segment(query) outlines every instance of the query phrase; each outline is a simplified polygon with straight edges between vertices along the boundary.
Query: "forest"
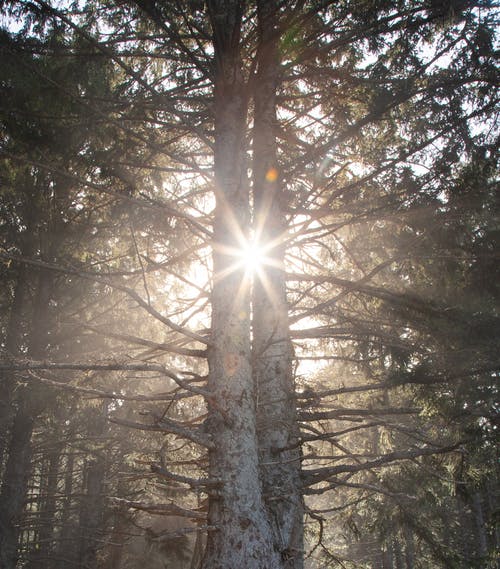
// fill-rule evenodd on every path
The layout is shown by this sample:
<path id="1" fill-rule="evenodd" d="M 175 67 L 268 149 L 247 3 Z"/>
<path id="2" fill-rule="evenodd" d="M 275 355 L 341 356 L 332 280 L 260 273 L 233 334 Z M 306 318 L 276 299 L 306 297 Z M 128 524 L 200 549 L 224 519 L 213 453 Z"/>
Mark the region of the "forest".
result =
<path id="1" fill-rule="evenodd" d="M 0 0 L 0 569 L 500 569 L 498 429 L 500 425 L 498 383 L 500 372 L 500 194 L 498 190 L 498 3 L 483 0 Z"/>

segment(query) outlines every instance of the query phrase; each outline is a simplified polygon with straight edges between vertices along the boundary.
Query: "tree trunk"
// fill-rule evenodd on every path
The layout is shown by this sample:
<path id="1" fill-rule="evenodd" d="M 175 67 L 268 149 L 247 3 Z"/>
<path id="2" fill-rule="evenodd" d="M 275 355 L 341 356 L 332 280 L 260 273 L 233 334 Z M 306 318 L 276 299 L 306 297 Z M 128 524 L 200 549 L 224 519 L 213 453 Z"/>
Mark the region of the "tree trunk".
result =
<path id="1" fill-rule="evenodd" d="M 19 535 L 19 529 L 24 506 L 26 488 L 30 472 L 31 454 L 31 437 L 33 429 L 34 417 L 22 404 L 14 419 L 11 431 L 11 443 L 9 447 L 9 455 L 6 466 L 0 498 L 0 569 L 14 569 L 17 561 L 17 547 Z"/>
<path id="2" fill-rule="evenodd" d="M 265 500 L 271 515 L 275 546 L 280 552 L 288 569 L 299 569 L 303 568 L 303 507 L 300 474 L 301 460 L 292 365 L 292 346 L 289 333 L 284 262 L 286 227 L 282 207 L 284 201 L 277 158 L 275 125 L 276 121 L 276 92 L 279 79 L 277 17 L 277 1 L 259 0 L 257 5 L 259 40 L 257 71 L 254 90 L 253 171 L 253 185 L 255 210 L 254 229 L 256 242 L 265 251 L 266 262 L 256 271 L 253 298 L 253 357 L 254 373 L 258 390 L 258 423 L 261 470 Z"/>
<path id="3" fill-rule="evenodd" d="M 60 523 L 61 525 L 57 550 L 57 569 L 63 569 L 68 565 L 74 564 L 75 550 L 75 542 L 71 538 L 76 529 L 73 524 L 71 518 L 71 511 L 73 506 L 73 502 L 74 468 L 75 456 L 72 449 L 67 449 L 67 454 L 65 466 L 64 487 L 63 492 L 64 498 Z"/>
<path id="4" fill-rule="evenodd" d="M 28 270 L 25 264 L 20 263 L 17 269 L 16 281 L 5 338 L 5 345 L 6 353 L 11 356 L 18 356 L 22 346 L 23 327 L 22 325 L 23 317 L 23 313 L 28 287 Z M 14 418 L 14 409 L 12 397 L 13 387 L 15 383 L 11 372 L 5 372 L 0 373 L 0 475 L 2 472 L 2 467 L 4 462 L 9 439 L 8 435 Z M 31 234 L 31 229 L 28 229 L 29 236 L 21 246 L 21 255 L 31 257 L 33 250 L 33 240 Z"/>
<path id="5" fill-rule="evenodd" d="M 39 560 L 36 566 L 40 569 L 44 568 L 51 569 L 53 561 L 50 558 L 53 553 L 54 547 L 54 525 L 56 505 L 56 496 L 60 458 L 62 449 L 62 445 L 56 444 L 53 449 L 49 452 L 46 479 L 41 481 L 44 485 L 44 490 L 41 499 L 41 508 L 39 518 Z"/>
<path id="6" fill-rule="evenodd" d="M 96 566 L 96 557 L 99 545 L 98 539 L 102 525 L 103 505 L 104 507 L 103 487 L 105 471 L 104 459 L 101 456 L 86 463 L 84 475 L 84 495 L 82 498 L 82 506 L 80 514 L 80 524 L 79 567 L 82 569 L 94 569 Z"/>
<path id="7" fill-rule="evenodd" d="M 414 569 L 415 565 L 415 548 L 413 531 L 411 527 L 405 524 L 403 528 L 404 533 L 405 545 L 405 551 L 406 569 Z"/>
<path id="8" fill-rule="evenodd" d="M 486 560 L 488 553 L 488 547 L 485 524 L 482 502 L 482 497 L 480 491 L 475 491 L 472 497 L 472 509 L 474 517 L 476 536 L 476 551 L 480 559 Z"/>
<path id="9" fill-rule="evenodd" d="M 204 545 L 203 541 L 203 536 L 199 531 L 195 537 L 195 541 L 193 546 L 191 562 L 190 563 L 189 569 L 199 569 L 202 561 Z"/>
<path id="10" fill-rule="evenodd" d="M 471 562 L 474 557 L 473 551 L 474 549 L 474 536 L 473 532 L 474 530 L 471 517 L 471 513 L 468 507 L 464 497 L 460 495 L 456 497 L 460 522 L 458 529 L 457 536 L 460 540 L 458 546 L 460 549 L 461 554 L 465 561 Z"/>
<path id="11" fill-rule="evenodd" d="M 393 553 L 390 544 L 387 544 L 386 548 L 381 551 L 379 556 L 379 560 L 374 563 L 374 567 L 378 569 L 378 568 L 383 569 L 394 569 L 393 562 Z"/>
<path id="12" fill-rule="evenodd" d="M 247 110 L 247 96 L 245 92 L 240 59 L 240 30 L 244 3 L 233 0 L 212 0 L 207 3 L 213 32 L 215 67 L 215 154 L 214 159 L 216 203 L 213 252 L 214 278 L 212 296 L 212 328 L 209 358 L 209 388 L 213 397 L 209 402 L 208 425 L 216 447 L 209 452 L 209 478 L 222 482 L 220 486 L 209 494 L 208 523 L 215 528 L 208 534 L 206 551 L 202 566 L 206 569 L 272 569 L 281 567 L 280 557 L 274 549 L 270 525 L 263 502 L 259 472 L 256 424 L 256 396 L 250 360 L 250 326 L 249 285 L 243 268 L 236 267 L 238 260 L 231 252 L 240 247 L 249 222 L 249 192 L 246 173 L 244 145 Z"/>
<path id="13" fill-rule="evenodd" d="M 14 569 L 17 561 L 17 548 L 19 536 L 19 529 L 24 507 L 27 484 L 30 472 L 32 449 L 31 439 L 35 420 L 45 405 L 45 400 L 42 390 L 34 384 L 19 389 L 19 402 L 17 411 L 12 425 L 10 442 L 0 496 L 0 569 Z M 40 359 L 44 353 L 47 339 L 47 314 L 48 304 L 52 293 L 53 275 L 47 271 L 41 270 L 39 276 L 30 337 L 29 356 L 34 359 Z"/>
<path id="14" fill-rule="evenodd" d="M 109 557 L 105 566 L 108 569 L 120 569 L 122 562 L 123 555 L 126 543 L 125 531 L 129 528 L 130 522 L 129 516 L 127 514 L 127 508 L 121 507 L 114 515 L 114 521 L 113 528 L 109 540 Z"/>
<path id="15" fill-rule="evenodd" d="M 103 522 L 105 502 L 104 497 L 104 488 L 106 469 L 105 451 L 100 447 L 87 459 L 84 469 L 83 482 L 83 493 L 80 511 L 79 527 L 80 531 L 79 550 L 79 565 L 81 569 L 94 569 L 96 565 L 97 553 L 101 543 L 101 538 L 103 531 Z M 95 440 L 104 440 L 107 430 L 107 403 L 103 402 L 100 410 L 92 410 L 89 417 L 89 425 L 88 434 Z"/>
<path id="16" fill-rule="evenodd" d="M 395 569 L 404 569 L 403 564 L 403 556 L 402 552 L 401 545 L 398 538 L 394 537 L 392 540 L 392 548 L 394 555 L 394 559 Z"/>
<path id="17" fill-rule="evenodd" d="M 492 521 L 494 521 L 494 517 L 496 516 L 498 500 L 498 487 L 497 480 L 494 478 L 486 483 L 486 500 L 488 511 L 488 518 Z M 493 529 L 492 536 L 493 546 L 495 550 L 500 550 L 500 525 L 497 523 L 493 523 Z M 500 568 L 500 558 L 498 561 L 498 565 Z"/>

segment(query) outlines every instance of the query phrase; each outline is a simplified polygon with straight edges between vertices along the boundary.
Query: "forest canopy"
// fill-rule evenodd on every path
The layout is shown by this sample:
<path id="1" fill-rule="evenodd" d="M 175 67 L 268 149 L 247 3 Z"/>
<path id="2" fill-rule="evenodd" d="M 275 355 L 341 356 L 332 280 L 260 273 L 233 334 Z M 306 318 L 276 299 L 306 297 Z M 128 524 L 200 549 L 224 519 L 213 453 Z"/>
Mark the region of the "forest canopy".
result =
<path id="1" fill-rule="evenodd" d="M 2 0 L 0 12 L 0 569 L 175 569 L 498 569 L 499 284 L 498 101 L 498 6 L 487 0 L 331 0 L 78 0 Z"/>

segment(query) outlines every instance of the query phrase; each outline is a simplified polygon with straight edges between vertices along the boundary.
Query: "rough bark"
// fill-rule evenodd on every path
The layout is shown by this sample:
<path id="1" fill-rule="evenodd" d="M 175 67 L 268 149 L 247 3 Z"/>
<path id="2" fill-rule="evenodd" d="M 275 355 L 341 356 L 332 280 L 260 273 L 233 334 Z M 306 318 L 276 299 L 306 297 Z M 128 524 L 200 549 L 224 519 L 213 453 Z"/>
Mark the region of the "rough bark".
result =
<path id="1" fill-rule="evenodd" d="M 247 112 L 247 102 L 239 54 L 240 30 L 244 3 L 232 0 L 214 0 L 207 3 L 213 32 L 215 66 L 215 151 L 214 159 L 216 203 L 213 252 L 214 278 L 212 296 L 212 329 L 209 353 L 209 388 L 212 393 L 207 427 L 217 444 L 209 453 L 209 478 L 221 481 L 221 485 L 209 494 L 208 524 L 216 529 L 209 532 L 202 567 L 206 569 L 233 569 L 239 567 L 250 569 L 272 569 L 281 567 L 278 553 L 274 550 L 270 527 L 262 498 L 262 491 L 259 477 L 255 395 L 250 358 L 250 325 L 249 287 L 242 268 L 234 269 L 236 258 L 229 252 L 240 245 L 239 240 L 249 221 L 249 193 L 245 170 L 244 138 Z"/>
<path id="2" fill-rule="evenodd" d="M 283 190 L 280 180 L 276 146 L 276 95 L 279 79 L 277 17 L 277 1 L 259 0 L 257 6 L 259 37 L 258 62 L 254 91 L 255 113 L 254 117 L 253 180 L 255 215 L 254 226 L 256 239 L 266 253 L 267 260 L 255 275 L 253 298 L 253 362 L 258 394 L 258 424 L 262 479 L 266 504 L 270 514 L 276 548 L 280 551 L 286 568 L 299 569 L 303 567 L 303 510 L 300 474 L 301 461 L 292 364 L 292 346 L 289 332 L 284 263 L 284 240 L 286 228 L 283 210 Z"/>

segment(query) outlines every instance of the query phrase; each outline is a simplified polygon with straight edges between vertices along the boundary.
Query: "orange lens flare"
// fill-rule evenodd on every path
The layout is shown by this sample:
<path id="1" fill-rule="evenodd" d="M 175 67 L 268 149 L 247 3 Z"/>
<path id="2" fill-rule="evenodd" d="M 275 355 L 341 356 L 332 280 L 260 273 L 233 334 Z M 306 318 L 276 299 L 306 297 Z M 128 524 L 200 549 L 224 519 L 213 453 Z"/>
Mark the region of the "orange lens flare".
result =
<path id="1" fill-rule="evenodd" d="M 273 182 L 277 181 L 278 177 L 278 171 L 276 168 L 272 167 L 267 171 L 267 172 L 265 176 L 266 181 L 269 182 Z"/>

